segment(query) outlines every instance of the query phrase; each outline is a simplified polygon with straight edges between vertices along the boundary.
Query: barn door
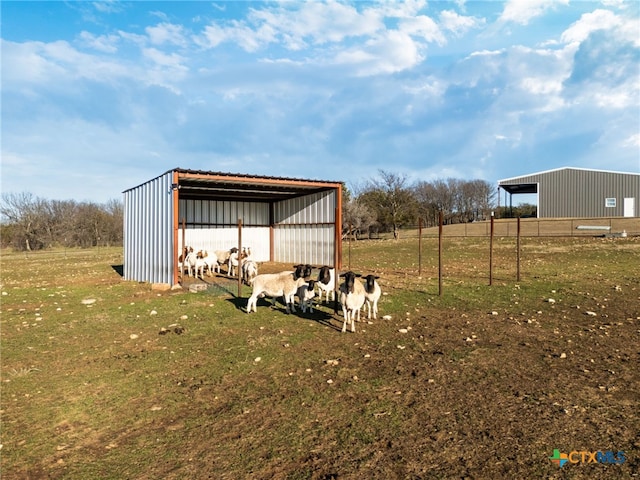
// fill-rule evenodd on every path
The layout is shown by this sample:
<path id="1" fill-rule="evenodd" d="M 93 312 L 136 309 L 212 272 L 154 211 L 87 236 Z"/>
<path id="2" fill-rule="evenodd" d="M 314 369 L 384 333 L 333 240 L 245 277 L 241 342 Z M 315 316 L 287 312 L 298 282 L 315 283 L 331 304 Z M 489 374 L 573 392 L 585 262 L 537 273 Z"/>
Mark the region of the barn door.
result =
<path id="1" fill-rule="evenodd" d="M 635 217 L 635 199 L 636 198 L 633 197 L 629 198 L 624 198 L 623 207 L 623 213 L 624 217 Z"/>

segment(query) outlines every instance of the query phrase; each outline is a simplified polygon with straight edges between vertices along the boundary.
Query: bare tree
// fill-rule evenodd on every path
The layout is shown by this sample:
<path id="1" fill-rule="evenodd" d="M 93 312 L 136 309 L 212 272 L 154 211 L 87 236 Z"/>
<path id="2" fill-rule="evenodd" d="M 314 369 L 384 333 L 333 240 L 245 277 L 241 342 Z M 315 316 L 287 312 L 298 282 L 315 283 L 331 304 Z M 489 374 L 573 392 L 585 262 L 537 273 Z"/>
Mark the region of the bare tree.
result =
<path id="1" fill-rule="evenodd" d="M 103 206 L 92 203 L 78 203 L 72 200 L 64 201 L 49 201 L 41 199 L 29 193 L 3 193 L 0 205 L 0 212 L 2 224 L 2 245 L 10 245 L 19 250 L 36 250 L 58 245 L 87 247 L 102 244 L 109 245 L 122 243 L 123 233 L 123 207 L 121 202 L 113 200 Z"/>
<path id="2" fill-rule="evenodd" d="M 362 201 L 357 198 L 355 199 L 350 199 L 343 207 L 343 226 L 342 224 L 343 235 L 348 235 L 352 236 L 357 240 L 359 234 L 366 232 L 370 235 L 370 227 L 376 223 L 376 217 L 374 212 Z"/>
<path id="3" fill-rule="evenodd" d="M 400 227 L 415 220 L 417 212 L 417 205 L 411 188 L 408 184 L 407 176 L 383 170 L 379 170 L 379 179 L 371 179 L 367 185 L 366 190 L 359 198 L 377 215 L 378 222 L 385 227 L 392 229 L 395 239 L 399 239 L 399 231 Z"/>
<path id="4" fill-rule="evenodd" d="M 32 195 L 31 193 L 24 192 L 19 194 L 11 193 L 3 193 L 0 208 L 0 213 L 14 228 L 14 236 L 13 243 L 15 247 L 30 251 L 30 250 L 43 248 L 44 244 L 42 236 L 42 222 L 43 200 Z"/>

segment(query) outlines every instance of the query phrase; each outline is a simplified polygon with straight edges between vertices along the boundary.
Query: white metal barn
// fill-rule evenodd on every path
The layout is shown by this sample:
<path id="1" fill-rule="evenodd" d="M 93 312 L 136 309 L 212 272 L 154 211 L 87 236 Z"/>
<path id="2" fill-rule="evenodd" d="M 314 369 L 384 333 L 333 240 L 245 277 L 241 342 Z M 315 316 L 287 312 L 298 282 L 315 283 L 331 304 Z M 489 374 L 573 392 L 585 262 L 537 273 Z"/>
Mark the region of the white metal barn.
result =
<path id="1" fill-rule="evenodd" d="M 341 231 L 341 212 L 342 184 L 338 182 L 248 175 L 182 169 L 176 168 L 142 184 L 124 191 L 124 279 L 173 285 L 179 282 L 178 257 L 184 245 L 209 251 L 229 249 L 238 245 L 240 234 L 242 246 L 250 247 L 256 261 L 266 261 L 334 266 L 340 270 L 342 264 Z"/>

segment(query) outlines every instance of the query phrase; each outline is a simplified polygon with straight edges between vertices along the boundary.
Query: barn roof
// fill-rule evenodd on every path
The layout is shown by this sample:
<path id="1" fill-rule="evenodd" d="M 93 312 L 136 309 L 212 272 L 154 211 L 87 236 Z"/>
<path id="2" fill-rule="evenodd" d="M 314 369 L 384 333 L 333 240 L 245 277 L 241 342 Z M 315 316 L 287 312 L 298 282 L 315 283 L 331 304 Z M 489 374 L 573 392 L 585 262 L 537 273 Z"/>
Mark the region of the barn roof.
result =
<path id="1" fill-rule="evenodd" d="M 271 201 L 297 197 L 336 188 L 340 186 L 342 182 L 270 176 L 261 176 L 245 174 L 176 168 L 166 171 L 163 175 L 174 171 L 178 176 L 178 185 L 180 198 L 187 199 L 194 199 L 205 198 L 215 200 Z"/>
<path id="2" fill-rule="evenodd" d="M 511 194 L 528 194 L 537 193 L 538 183 L 540 178 L 559 171 L 574 171 L 615 174 L 630 175 L 640 175 L 640 173 L 623 172 L 603 170 L 590 169 L 570 167 L 563 167 L 561 168 L 553 169 L 529 174 L 521 176 L 504 179 L 498 181 L 498 186 Z"/>

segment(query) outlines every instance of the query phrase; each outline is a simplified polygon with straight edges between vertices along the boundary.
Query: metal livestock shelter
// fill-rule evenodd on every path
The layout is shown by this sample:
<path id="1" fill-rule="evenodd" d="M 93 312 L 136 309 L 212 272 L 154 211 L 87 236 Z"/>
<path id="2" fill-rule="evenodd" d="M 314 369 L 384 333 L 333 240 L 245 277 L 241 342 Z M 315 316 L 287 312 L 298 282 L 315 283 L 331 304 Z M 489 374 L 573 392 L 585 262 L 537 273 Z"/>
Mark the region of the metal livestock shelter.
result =
<path id="1" fill-rule="evenodd" d="M 512 194 L 537 194 L 537 218 L 603 217 L 640 217 L 640 173 L 630 173 L 566 167 L 498 181 L 498 188 L 509 193 L 510 207 Z"/>
<path id="2" fill-rule="evenodd" d="M 179 283 L 178 257 L 184 245 L 209 251 L 226 250 L 238 245 L 239 224 L 241 225 L 242 245 L 251 248 L 252 256 L 258 262 L 265 261 L 330 265 L 340 269 L 342 265 L 341 218 L 342 183 L 338 182 L 215 172 L 175 168 L 142 184 L 124 191 L 124 279 L 172 285 Z"/>

